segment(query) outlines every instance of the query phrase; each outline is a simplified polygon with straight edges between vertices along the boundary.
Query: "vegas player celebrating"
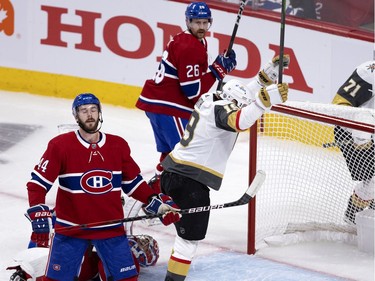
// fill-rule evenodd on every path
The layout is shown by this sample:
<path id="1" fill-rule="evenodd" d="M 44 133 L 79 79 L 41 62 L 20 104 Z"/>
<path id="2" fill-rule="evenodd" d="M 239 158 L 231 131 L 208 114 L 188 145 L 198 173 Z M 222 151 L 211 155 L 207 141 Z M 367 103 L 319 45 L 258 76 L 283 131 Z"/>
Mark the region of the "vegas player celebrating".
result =
<path id="1" fill-rule="evenodd" d="M 170 195 L 181 208 L 189 208 L 210 205 L 210 189 L 219 190 L 221 185 L 227 161 L 235 144 L 239 132 L 247 129 L 253 125 L 261 115 L 274 104 L 284 103 L 287 99 L 288 87 L 287 83 L 275 84 L 278 74 L 279 59 L 276 57 L 268 63 L 254 80 L 247 85 L 235 79 L 229 81 L 224 85 L 223 90 L 204 94 L 195 105 L 194 109 L 184 135 L 180 141 L 162 163 L 164 171 L 161 175 L 161 188 L 166 194 Z M 205 238 L 209 220 L 209 211 L 182 216 L 181 220 L 175 223 L 177 233 L 165 280 L 170 281 L 180 281 L 185 280 L 192 260 L 197 249 L 199 241 Z M 289 56 L 284 61 L 286 67 L 289 63 Z"/>
<path id="2" fill-rule="evenodd" d="M 105 221 L 121 220 L 124 216 L 121 197 L 122 192 L 146 204 L 147 211 L 151 213 L 163 214 L 160 220 L 166 225 L 179 220 L 180 216 L 176 211 L 178 207 L 169 196 L 154 193 L 141 176 L 139 167 L 131 156 L 131 152 L 128 143 L 121 137 L 101 132 L 102 114 L 102 108 L 99 99 L 91 93 L 84 93 L 77 96 L 73 101 L 72 110 L 73 115 L 79 126 L 78 130 L 59 135 L 49 141 L 47 148 L 31 174 L 31 179 L 27 184 L 29 203 L 30 207 L 27 211 L 27 216 L 31 221 L 33 232 L 30 239 L 38 246 L 48 246 L 49 237 L 51 226 L 51 211 L 45 203 L 46 194 L 51 190 L 54 182 L 58 177 L 58 188 L 54 210 L 56 217 L 54 225 L 55 233 L 52 239 L 46 271 L 46 277 L 42 280 L 73 280 L 78 276 L 83 256 L 90 243 L 95 247 L 99 256 L 103 263 L 105 273 L 108 279 L 117 280 L 137 280 L 138 273 L 135 266 L 124 228 L 122 223 L 114 223 L 96 227 L 71 229 L 67 231 L 66 227 Z"/>
<path id="3" fill-rule="evenodd" d="M 374 176 L 374 163 L 375 159 L 374 138 L 373 134 L 336 126 L 334 130 L 335 138 L 335 142 L 338 143 L 341 150 L 346 161 L 347 166 L 351 174 L 352 179 L 357 182 L 352 195 L 350 196 L 344 218 L 347 223 L 353 225 L 355 224 L 355 214 L 369 207 L 374 209 L 374 191 L 375 187 Z M 374 89 L 375 61 L 373 60 L 360 64 L 338 90 L 333 100 L 333 104 L 363 108 L 374 109 Z M 373 124 L 375 123 L 375 118 L 370 112 L 367 116 L 363 116 L 361 120 L 354 120 L 362 122 Z"/>
<path id="4" fill-rule="evenodd" d="M 160 158 L 161 162 L 180 140 L 196 101 L 211 88 L 217 79 L 222 80 L 226 74 L 235 69 L 236 65 L 236 56 L 233 50 L 227 54 L 220 54 L 210 66 L 209 62 L 207 41 L 205 37 L 213 21 L 211 10 L 205 2 L 192 2 L 187 7 L 185 13 L 186 30 L 176 35 L 168 42 L 157 71 L 153 78 L 146 80 L 136 105 L 136 107 L 144 111 L 149 119 L 154 135 L 157 151 L 161 153 Z M 150 182 L 151 186 L 155 186 L 156 190 L 160 190 L 159 183 L 159 175 L 163 169 L 159 162 L 156 168 L 156 173 Z"/>

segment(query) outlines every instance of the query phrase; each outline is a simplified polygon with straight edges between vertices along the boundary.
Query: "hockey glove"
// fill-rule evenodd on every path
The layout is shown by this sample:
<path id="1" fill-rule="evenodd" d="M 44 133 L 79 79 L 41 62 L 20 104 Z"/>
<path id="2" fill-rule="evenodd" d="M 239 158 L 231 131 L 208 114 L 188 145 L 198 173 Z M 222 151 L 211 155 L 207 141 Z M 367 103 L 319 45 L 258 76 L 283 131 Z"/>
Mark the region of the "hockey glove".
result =
<path id="1" fill-rule="evenodd" d="M 209 66 L 209 67 L 211 71 L 215 76 L 218 80 L 222 80 L 225 76 L 228 73 L 235 69 L 237 63 L 236 60 L 236 55 L 233 49 L 227 54 L 222 54 L 218 55 L 213 64 Z"/>
<path id="2" fill-rule="evenodd" d="M 50 233 L 52 226 L 52 215 L 50 210 L 48 206 L 43 204 L 41 204 L 30 207 L 25 215 L 30 221 L 32 225 L 32 229 L 33 231 L 31 237 L 32 242 L 36 243 L 37 247 L 48 247 L 49 243 L 49 239 Z"/>
<path id="3" fill-rule="evenodd" d="M 257 79 L 258 83 L 259 83 L 263 86 L 268 86 L 277 82 L 278 77 L 279 73 L 279 56 L 275 56 L 272 60 L 267 63 L 258 74 Z M 290 62 L 290 59 L 289 55 L 284 55 L 283 58 L 283 68 L 288 67 Z"/>
<path id="4" fill-rule="evenodd" d="M 181 214 L 177 213 L 180 209 L 177 205 L 172 199 L 172 198 L 162 193 L 157 194 L 159 195 L 154 195 L 149 199 L 149 203 L 145 208 L 145 209 L 148 213 L 155 214 L 162 214 L 162 217 L 160 217 L 161 222 L 165 225 L 168 225 L 176 222 L 180 220 Z"/>
<path id="5" fill-rule="evenodd" d="M 288 97 L 288 85 L 287 83 L 284 83 L 280 84 L 273 84 L 265 88 L 261 88 L 256 97 L 256 103 L 264 109 L 269 109 L 272 105 L 282 103 L 286 101 Z"/>

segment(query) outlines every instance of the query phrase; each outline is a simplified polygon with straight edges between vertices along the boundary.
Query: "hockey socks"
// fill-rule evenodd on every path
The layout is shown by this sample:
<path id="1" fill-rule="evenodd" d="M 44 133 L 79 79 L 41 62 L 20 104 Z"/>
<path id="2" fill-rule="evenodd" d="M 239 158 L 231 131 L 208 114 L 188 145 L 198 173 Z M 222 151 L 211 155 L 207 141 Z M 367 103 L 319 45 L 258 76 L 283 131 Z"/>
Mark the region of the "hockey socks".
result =
<path id="1" fill-rule="evenodd" d="M 167 275 L 166 276 L 165 281 L 184 281 L 188 273 L 190 267 L 191 261 L 177 258 L 172 255 L 169 260 L 168 265 Z"/>

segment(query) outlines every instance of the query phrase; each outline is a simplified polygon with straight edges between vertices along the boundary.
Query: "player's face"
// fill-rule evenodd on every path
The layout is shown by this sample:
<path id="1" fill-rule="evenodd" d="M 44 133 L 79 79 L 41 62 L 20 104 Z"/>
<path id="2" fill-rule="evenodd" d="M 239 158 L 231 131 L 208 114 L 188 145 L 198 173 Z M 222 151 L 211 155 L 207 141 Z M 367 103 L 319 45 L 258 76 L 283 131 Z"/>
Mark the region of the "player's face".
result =
<path id="1" fill-rule="evenodd" d="M 210 23 L 208 19 L 192 19 L 191 21 L 187 20 L 187 26 L 190 31 L 193 35 L 199 39 L 201 39 L 205 37 L 206 33 L 210 27 L 211 24 Z"/>
<path id="2" fill-rule="evenodd" d="M 79 107 L 78 108 L 78 113 L 77 118 L 81 125 L 82 124 L 84 130 L 89 132 L 93 132 L 97 129 L 99 122 L 99 110 L 97 105 L 95 104 L 86 104 L 88 105 L 83 105 Z"/>

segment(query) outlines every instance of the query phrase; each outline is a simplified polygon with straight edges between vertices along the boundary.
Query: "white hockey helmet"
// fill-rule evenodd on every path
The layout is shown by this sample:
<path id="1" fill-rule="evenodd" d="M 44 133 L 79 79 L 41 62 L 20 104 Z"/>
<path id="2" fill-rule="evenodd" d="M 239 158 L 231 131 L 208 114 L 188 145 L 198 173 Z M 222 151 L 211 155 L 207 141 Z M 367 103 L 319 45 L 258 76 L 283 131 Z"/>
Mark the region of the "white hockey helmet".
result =
<path id="1" fill-rule="evenodd" d="M 235 79 L 231 79 L 224 85 L 222 91 L 218 93 L 221 99 L 231 101 L 235 100 L 239 108 L 243 108 L 245 106 L 249 105 L 252 101 L 250 90 L 248 88 L 244 83 L 240 81 Z"/>
<path id="2" fill-rule="evenodd" d="M 151 266 L 155 265 L 159 257 L 159 247 L 157 241 L 148 235 L 128 235 L 129 244 L 132 252 L 138 261 L 140 266 L 143 267 Z"/>

